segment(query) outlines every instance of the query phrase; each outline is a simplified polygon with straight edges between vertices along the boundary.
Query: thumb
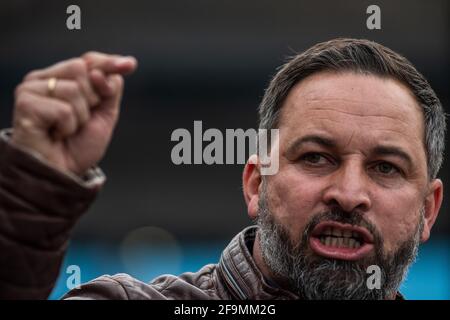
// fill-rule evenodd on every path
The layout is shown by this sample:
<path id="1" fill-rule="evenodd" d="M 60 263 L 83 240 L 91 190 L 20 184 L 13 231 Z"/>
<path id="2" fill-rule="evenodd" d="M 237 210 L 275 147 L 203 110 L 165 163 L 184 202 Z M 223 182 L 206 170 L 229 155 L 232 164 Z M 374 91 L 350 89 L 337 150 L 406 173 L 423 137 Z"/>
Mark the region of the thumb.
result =
<path id="1" fill-rule="evenodd" d="M 96 91 L 100 94 L 101 98 L 100 102 L 91 112 L 96 113 L 106 117 L 113 117 L 113 119 L 117 117 L 119 112 L 120 104 L 123 92 L 124 82 L 123 77 L 119 74 L 115 74 L 105 75 L 101 70 L 95 69 L 90 72 L 90 78 L 93 85 Z"/>
<path id="2" fill-rule="evenodd" d="M 108 85 L 111 89 L 111 93 L 112 93 L 109 98 L 110 98 L 112 103 L 119 105 L 123 94 L 124 80 L 122 75 L 118 74 L 108 75 L 107 80 Z"/>

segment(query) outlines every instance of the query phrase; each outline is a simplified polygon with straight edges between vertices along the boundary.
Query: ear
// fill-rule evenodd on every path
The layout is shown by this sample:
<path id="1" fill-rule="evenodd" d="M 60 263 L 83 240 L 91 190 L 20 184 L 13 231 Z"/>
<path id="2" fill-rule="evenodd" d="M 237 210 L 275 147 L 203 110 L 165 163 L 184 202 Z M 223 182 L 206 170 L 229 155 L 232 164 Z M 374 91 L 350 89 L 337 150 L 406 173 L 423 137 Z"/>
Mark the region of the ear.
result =
<path id="1" fill-rule="evenodd" d="M 245 166 L 243 173 L 243 188 L 244 196 L 247 206 L 248 210 L 248 214 L 250 218 L 255 219 L 258 214 L 259 192 L 259 188 L 262 182 L 259 164 L 258 156 L 255 154 L 250 156 Z"/>
<path id="2" fill-rule="evenodd" d="M 425 199 L 424 228 L 421 237 L 421 242 L 424 242 L 428 240 L 430 236 L 431 229 L 435 222 L 439 212 L 442 203 L 443 197 L 443 182 L 439 179 L 434 179 L 430 184 L 430 189 L 428 194 Z"/>

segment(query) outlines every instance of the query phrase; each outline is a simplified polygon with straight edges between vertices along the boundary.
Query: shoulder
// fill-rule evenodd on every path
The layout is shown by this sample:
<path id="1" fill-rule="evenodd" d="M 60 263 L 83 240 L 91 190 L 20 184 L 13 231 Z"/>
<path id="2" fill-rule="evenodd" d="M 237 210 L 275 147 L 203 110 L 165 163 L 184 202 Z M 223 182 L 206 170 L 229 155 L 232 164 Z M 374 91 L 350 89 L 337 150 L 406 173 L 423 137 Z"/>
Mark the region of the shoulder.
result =
<path id="1" fill-rule="evenodd" d="M 162 275 L 152 280 L 150 284 L 156 288 L 159 292 L 163 294 L 169 299 L 219 299 L 217 287 L 216 264 L 209 264 L 206 265 L 196 272 L 188 272 L 184 273 L 179 276 L 169 275 Z"/>
<path id="2" fill-rule="evenodd" d="M 164 299 L 164 297 L 158 295 L 158 291 L 151 286 L 127 274 L 120 273 L 122 274 L 110 275 L 104 275 L 88 282 L 82 285 L 78 288 L 73 289 L 63 296 L 62 299 L 67 300 L 131 300 L 154 299 Z"/>
<path id="3" fill-rule="evenodd" d="M 217 290 L 215 290 L 215 282 L 214 275 L 216 266 L 212 264 L 205 266 L 195 273 L 190 272 L 184 273 L 179 276 L 169 275 L 162 275 L 154 279 L 149 283 L 145 283 L 127 274 L 104 275 L 68 292 L 62 299 L 69 300 L 144 300 L 153 299 L 157 300 L 176 299 L 217 299 Z"/>

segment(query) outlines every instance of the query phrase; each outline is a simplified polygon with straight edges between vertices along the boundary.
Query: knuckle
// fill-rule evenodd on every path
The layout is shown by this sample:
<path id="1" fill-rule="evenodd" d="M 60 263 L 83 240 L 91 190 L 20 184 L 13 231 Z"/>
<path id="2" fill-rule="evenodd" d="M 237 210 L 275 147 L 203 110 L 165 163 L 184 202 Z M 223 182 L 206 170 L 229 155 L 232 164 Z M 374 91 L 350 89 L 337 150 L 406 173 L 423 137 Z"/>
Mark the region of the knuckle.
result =
<path id="1" fill-rule="evenodd" d="M 89 51 L 87 52 L 82 55 L 82 60 L 83 58 L 86 62 L 91 63 L 94 58 L 98 55 L 98 52 L 94 51 Z"/>
<path id="2" fill-rule="evenodd" d="M 32 80 L 37 78 L 38 72 L 37 70 L 34 70 L 29 72 L 24 76 L 23 81 L 25 81 Z"/>
<path id="3" fill-rule="evenodd" d="M 86 96 L 87 100 L 90 105 L 97 105 L 101 100 L 100 98 L 94 89 L 88 84 L 86 86 L 86 91 L 87 95 Z"/>
<path id="4" fill-rule="evenodd" d="M 30 118 L 26 117 L 20 117 L 14 119 L 13 126 L 16 133 L 17 131 L 17 129 L 21 129 L 28 130 L 34 127 L 33 121 Z"/>
<path id="5" fill-rule="evenodd" d="M 16 99 L 19 97 L 24 90 L 25 88 L 25 83 L 23 82 L 16 86 L 16 87 L 14 91 L 14 95 Z"/>
<path id="6" fill-rule="evenodd" d="M 80 87 L 77 81 L 71 81 L 67 83 L 66 87 L 67 95 L 71 97 L 76 97 L 80 95 Z"/>
<path id="7" fill-rule="evenodd" d="M 69 120 L 72 115 L 72 109 L 70 105 L 63 103 L 65 104 L 61 104 L 58 109 L 58 116 L 60 120 L 64 121 Z"/>
<path id="8" fill-rule="evenodd" d="M 28 107 L 33 105 L 32 100 L 32 96 L 26 92 L 21 92 L 21 94 L 17 95 L 15 103 L 15 108 L 21 111 L 30 108 Z"/>
<path id="9" fill-rule="evenodd" d="M 71 60 L 68 66 L 70 73 L 74 75 L 76 77 L 82 77 L 87 75 L 88 71 L 88 69 L 85 61 L 81 58 L 75 58 Z"/>
<path id="10" fill-rule="evenodd" d="M 116 90 L 122 90 L 124 86 L 124 80 L 122 76 L 120 75 L 114 75 L 114 78 L 113 78 Z"/>

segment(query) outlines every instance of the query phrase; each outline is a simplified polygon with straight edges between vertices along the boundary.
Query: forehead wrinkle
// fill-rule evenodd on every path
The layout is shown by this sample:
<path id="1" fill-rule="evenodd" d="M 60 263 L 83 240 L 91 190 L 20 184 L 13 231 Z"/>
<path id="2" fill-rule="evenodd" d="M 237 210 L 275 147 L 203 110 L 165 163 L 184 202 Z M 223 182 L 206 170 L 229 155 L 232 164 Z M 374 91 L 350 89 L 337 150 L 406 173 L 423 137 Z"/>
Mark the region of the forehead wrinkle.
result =
<path id="1" fill-rule="evenodd" d="M 307 114 L 308 112 L 321 111 L 330 111 L 342 113 L 348 115 L 364 118 L 365 117 L 377 117 L 388 118 L 397 121 L 399 121 L 409 126 L 411 124 L 404 120 L 400 117 L 392 116 L 384 114 L 364 114 L 351 112 L 329 107 L 330 108 L 324 107 L 314 107 L 313 109 L 307 110 Z"/>
<path id="2" fill-rule="evenodd" d="M 328 121 L 335 123 L 344 124 L 349 122 L 347 121 L 344 122 L 339 120 L 333 119 L 333 117 L 328 116 L 316 116 L 315 111 L 318 110 L 322 113 L 322 111 L 332 111 L 345 114 L 354 115 L 362 119 L 367 118 L 367 123 L 353 123 L 353 125 L 361 126 L 362 125 L 367 126 L 374 130 L 386 131 L 390 131 L 394 133 L 400 134 L 405 137 L 409 140 L 413 137 L 422 142 L 424 138 L 424 133 L 421 124 L 421 130 L 415 130 L 412 132 L 407 133 L 408 129 L 411 128 L 412 124 L 413 123 L 405 121 L 400 117 L 391 116 L 385 115 L 366 115 L 354 114 L 350 112 L 345 112 L 340 110 L 336 110 L 332 108 L 316 108 L 314 109 L 306 110 L 302 117 L 313 119 L 312 120 Z M 394 121 L 398 123 L 396 126 L 397 130 L 394 128 L 382 128 L 376 127 L 377 124 L 370 120 L 372 117 L 385 118 L 389 120 Z M 289 117 L 285 120 L 293 120 L 297 117 Z M 317 126 L 316 122 L 313 126 Z M 385 121 L 380 124 L 385 124 Z M 419 136 L 416 134 L 419 133 Z"/>
<path id="3" fill-rule="evenodd" d="M 384 131 L 393 132 L 397 134 L 399 134 L 405 137 L 408 141 L 412 139 L 411 138 L 412 136 L 397 130 L 391 129 L 384 129 L 378 128 L 373 130 Z M 414 136 L 415 139 L 422 143 L 422 139 L 420 137 Z M 391 135 L 390 137 L 392 137 Z"/>
<path id="4" fill-rule="evenodd" d="M 316 103 L 326 102 L 333 101 L 340 101 L 348 103 L 357 104 L 372 105 L 377 106 L 384 103 L 385 101 L 386 100 L 374 102 L 368 101 L 364 98 L 358 99 L 354 99 L 342 97 L 334 98 L 323 98 L 325 97 L 310 98 L 306 96 L 302 98 L 300 95 L 299 100 L 305 100 L 309 102 Z M 396 102 L 389 100 L 389 105 L 394 106 L 400 109 L 401 109 L 405 108 L 403 104 L 394 103 Z"/>
<path id="5" fill-rule="evenodd" d="M 376 76 L 358 75 L 349 73 L 338 75 L 337 74 L 325 74 L 313 76 L 299 83 L 292 89 L 291 98 L 297 100 L 322 101 L 339 100 L 352 103 L 359 103 L 363 101 L 365 105 L 371 105 L 384 104 L 387 100 L 390 105 L 398 107 L 401 111 L 405 105 L 409 106 L 418 111 L 422 111 L 416 97 L 409 87 L 403 83 L 395 79 L 387 79 Z M 363 77 L 362 82 L 357 82 L 353 79 L 351 84 L 344 84 L 350 76 L 358 78 Z M 362 83 L 367 81 L 372 82 L 370 88 L 365 87 Z M 329 82 L 335 82 L 335 78 L 340 78 L 344 81 L 331 84 Z M 396 87 L 396 89 L 386 89 L 386 86 Z M 372 102 L 366 100 L 374 98 L 378 101 Z M 379 89 L 374 94 L 374 86 Z M 330 86 L 334 89 L 331 91 L 328 90 Z M 402 100 L 403 104 L 395 103 Z M 353 97 L 345 97 L 350 94 Z"/>
<path id="6" fill-rule="evenodd" d="M 352 141 L 355 134 L 356 133 L 354 129 L 352 132 L 352 133 L 347 142 L 344 146 L 344 148 L 348 147 L 351 143 L 351 141 Z"/>
<path id="7" fill-rule="evenodd" d="M 371 130 L 384 131 L 392 132 L 403 136 L 409 140 L 411 139 L 411 135 L 403 132 L 402 130 L 398 130 L 385 128 L 374 128 L 373 124 L 370 122 L 367 124 L 363 124 L 369 126 L 370 126 Z M 342 124 L 342 121 L 337 120 L 332 118 L 320 116 L 321 117 L 317 117 L 310 115 L 305 116 L 314 120 L 327 121 L 335 123 Z M 318 123 L 309 123 L 304 127 L 306 128 L 310 128 L 323 127 Z M 418 140 L 421 141 L 422 137 L 413 136 Z M 362 124 L 352 124 L 360 126 Z M 404 125 L 407 125 L 407 123 L 403 122 Z M 327 129 L 326 127 L 323 129 Z"/>

